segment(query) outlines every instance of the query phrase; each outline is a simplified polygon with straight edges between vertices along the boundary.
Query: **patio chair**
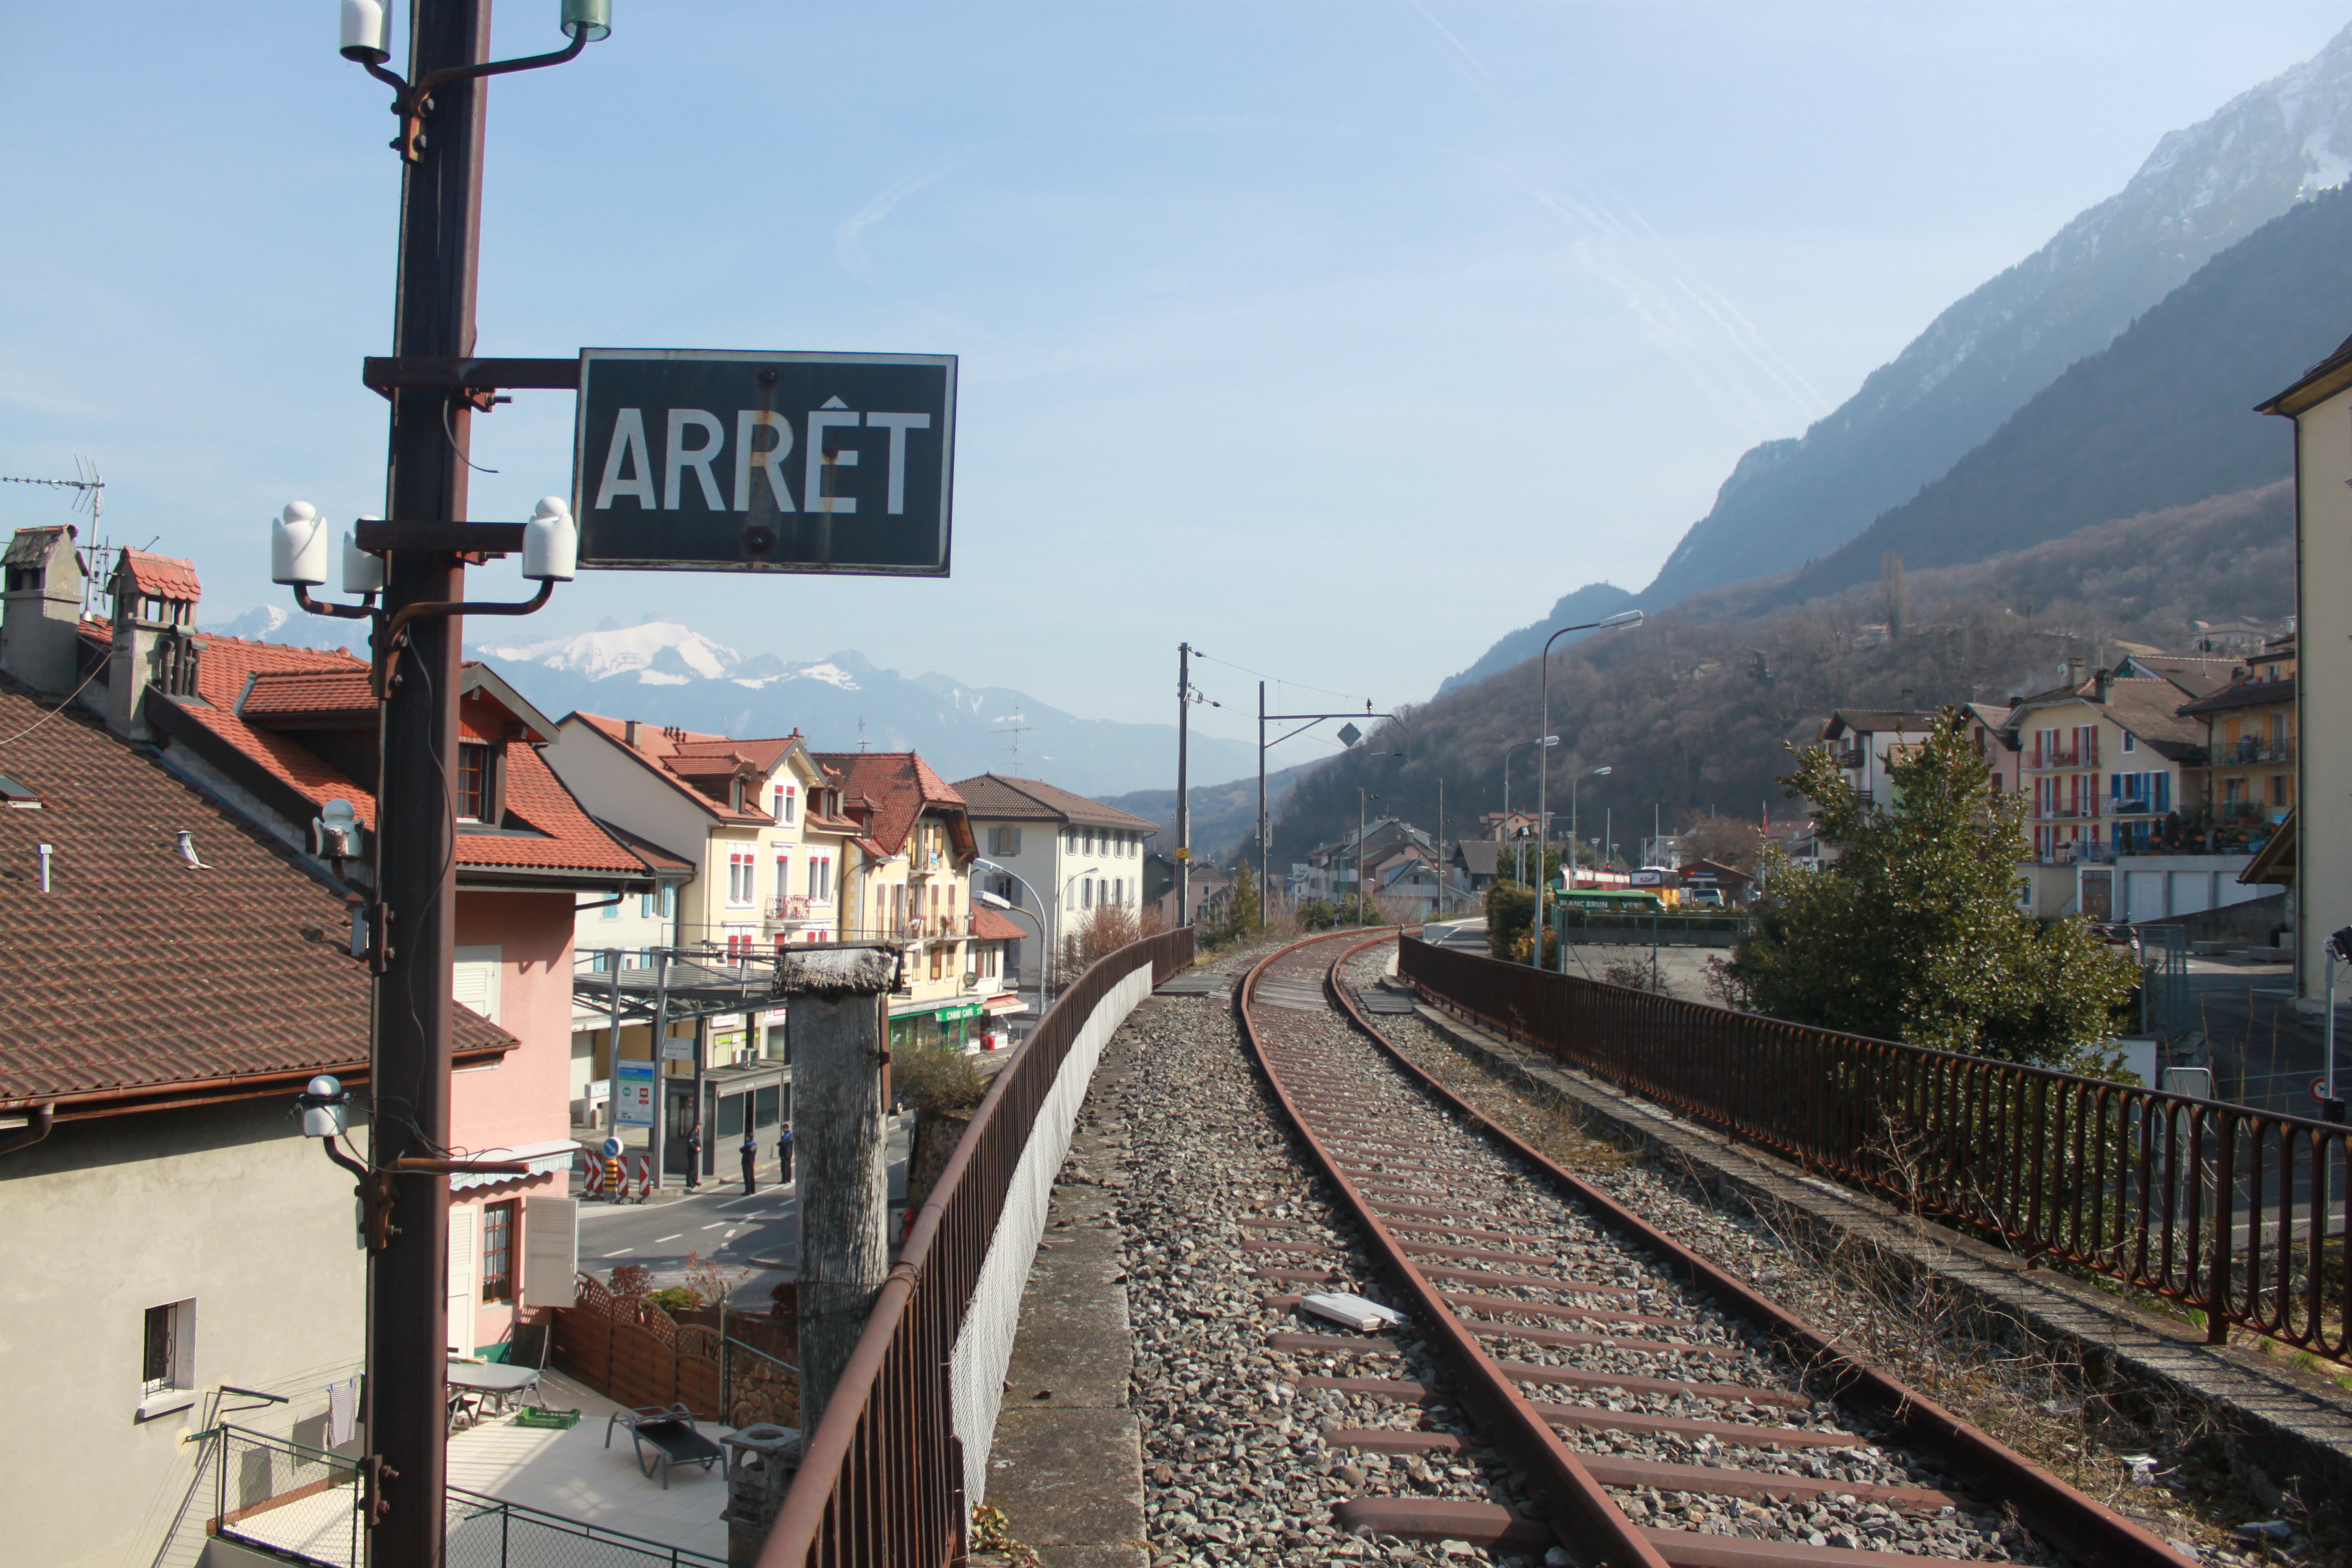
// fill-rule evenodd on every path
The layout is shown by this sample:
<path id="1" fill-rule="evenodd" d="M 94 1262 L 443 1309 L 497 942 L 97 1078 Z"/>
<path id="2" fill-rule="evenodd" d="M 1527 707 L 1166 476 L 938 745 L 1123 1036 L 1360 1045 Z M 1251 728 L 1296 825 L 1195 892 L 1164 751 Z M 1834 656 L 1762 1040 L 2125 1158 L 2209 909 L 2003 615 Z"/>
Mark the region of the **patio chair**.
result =
<path id="1" fill-rule="evenodd" d="M 725 1454 L 716 1443 L 699 1433 L 696 1417 L 689 1407 L 681 1403 L 664 1407 L 645 1407 L 618 1411 L 609 1416 L 605 1447 L 609 1448 L 615 1425 L 625 1425 L 631 1432 L 641 1473 L 650 1479 L 659 1469 L 663 1490 L 667 1490 L 669 1468 L 677 1465 L 700 1463 L 707 1473 Z"/>

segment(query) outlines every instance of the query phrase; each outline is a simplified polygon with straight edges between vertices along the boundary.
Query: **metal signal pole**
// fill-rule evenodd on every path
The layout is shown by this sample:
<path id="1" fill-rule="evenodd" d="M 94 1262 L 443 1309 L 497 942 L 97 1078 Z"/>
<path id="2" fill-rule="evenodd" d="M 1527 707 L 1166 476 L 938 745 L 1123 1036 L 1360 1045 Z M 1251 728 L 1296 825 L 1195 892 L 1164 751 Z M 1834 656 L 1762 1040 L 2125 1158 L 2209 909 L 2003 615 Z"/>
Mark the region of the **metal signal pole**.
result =
<path id="1" fill-rule="evenodd" d="M 366 1556 L 376 1568 L 436 1568 L 444 1561 L 447 1321 L 448 1174 L 396 1169 L 401 1160 L 448 1158 L 455 882 L 451 764 L 456 742 L 462 621 L 454 615 L 422 615 L 407 619 L 382 701 L 375 885 L 384 910 L 370 1083 L 373 1104 L 371 1164 L 391 1185 L 390 1240 L 372 1259 L 367 1331 L 366 1430 L 373 1468 Z M 461 79 L 435 87 L 429 133 L 404 169 L 394 353 L 402 357 L 466 356 L 473 352 L 486 84 Z M 404 387 L 393 390 L 385 518 L 404 521 L 461 522 L 467 516 L 470 401 L 447 388 Z M 488 61 L 490 25 L 488 0 L 417 0 L 413 12 L 409 81 Z M 388 551 L 383 631 L 404 609 L 463 600 L 464 558 L 449 551 L 411 548 Z"/>
<path id="2" fill-rule="evenodd" d="M 1191 925 L 1189 893 L 1189 812 L 1188 771 L 1189 711 L 1192 700 L 1189 679 L 1190 644 L 1180 644 L 1179 721 L 1179 743 L 1174 858 L 1178 925 Z"/>

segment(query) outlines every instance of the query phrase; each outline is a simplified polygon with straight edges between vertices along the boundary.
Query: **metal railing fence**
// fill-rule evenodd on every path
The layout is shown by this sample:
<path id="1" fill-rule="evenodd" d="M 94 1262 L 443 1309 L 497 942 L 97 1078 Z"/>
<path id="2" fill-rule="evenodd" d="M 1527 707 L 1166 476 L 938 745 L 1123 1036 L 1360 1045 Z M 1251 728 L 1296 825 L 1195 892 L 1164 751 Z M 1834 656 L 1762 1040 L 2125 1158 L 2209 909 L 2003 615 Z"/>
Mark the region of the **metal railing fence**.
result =
<path id="1" fill-rule="evenodd" d="M 1150 967 L 1155 986 L 1192 963 L 1194 933 L 1189 926 L 1140 940 L 1103 957 L 1075 980 L 994 1079 L 915 1220 L 827 1407 L 810 1434 L 800 1469 L 760 1556 L 761 1568 L 801 1568 L 804 1564 L 938 1568 L 962 1556 L 964 1467 L 950 1410 L 950 1359 L 1024 1149 L 1064 1060 L 1099 1003 L 1137 970 Z"/>
<path id="2" fill-rule="evenodd" d="M 214 1508 L 205 1531 L 280 1559 L 344 1568 L 359 1568 L 363 1560 L 361 1489 L 354 1458 L 223 1423 L 202 1436 L 216 1450 L 210 1456 Z M 445 1546 L 446 1568 L 725 1568 L 725 1560 L 452 1487 L 446 1489 Z"/>
<path id="3" fill-rule="evenodd" d="M 2347 1127 L 2030 1067 L 1843 1034 L 1506 963 L 1405 938 L 1400 972 L 1433 1001 L 1570 1066 L 1917 1211 L 1987 1233 L 2027 1258 L 2062 1260 L 2202 1312 L 2209 1339 L 2221 1342 L 2233 1324 L 2335 1356 L 2347 1351 L 2352 1292 L 2344 1254 L 2345 1196 L 2352 1165 Z"/>

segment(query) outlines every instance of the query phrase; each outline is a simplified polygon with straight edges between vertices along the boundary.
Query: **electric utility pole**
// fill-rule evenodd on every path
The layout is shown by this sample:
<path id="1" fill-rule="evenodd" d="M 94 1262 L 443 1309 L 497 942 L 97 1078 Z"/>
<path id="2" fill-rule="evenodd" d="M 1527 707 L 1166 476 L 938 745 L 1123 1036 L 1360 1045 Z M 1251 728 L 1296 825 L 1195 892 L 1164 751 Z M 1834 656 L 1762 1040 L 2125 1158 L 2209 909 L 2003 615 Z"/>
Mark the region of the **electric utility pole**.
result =
<path id="1" fill-rule="evenodd" d="M 1177 763 L 1177 796 L 1175 811 L 1174 887 L 1177 897 L 1177 925 L 1192 924 L 1189 897 L 1189 814 L 1188 767 L 1189 712 L 1192 699 L 1189 679 L 1190 643 L 1180 644 L 1179 720 L 1179 751 Z"/>

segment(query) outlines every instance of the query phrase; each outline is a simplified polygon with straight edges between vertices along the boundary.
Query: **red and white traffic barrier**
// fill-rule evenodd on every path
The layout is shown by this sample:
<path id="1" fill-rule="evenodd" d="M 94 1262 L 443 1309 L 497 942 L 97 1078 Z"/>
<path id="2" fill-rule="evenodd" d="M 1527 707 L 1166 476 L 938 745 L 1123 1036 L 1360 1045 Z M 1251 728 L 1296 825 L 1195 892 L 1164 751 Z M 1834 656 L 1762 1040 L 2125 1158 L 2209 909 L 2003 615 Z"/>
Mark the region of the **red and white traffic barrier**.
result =
<path id="1" fill-rule="evenodd" d="M 650 1154 L 641 1154 L 636 1161 L 637 1190 L 636 1202 L 644 1203 L 654 1190 Z"/>

